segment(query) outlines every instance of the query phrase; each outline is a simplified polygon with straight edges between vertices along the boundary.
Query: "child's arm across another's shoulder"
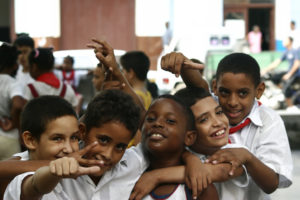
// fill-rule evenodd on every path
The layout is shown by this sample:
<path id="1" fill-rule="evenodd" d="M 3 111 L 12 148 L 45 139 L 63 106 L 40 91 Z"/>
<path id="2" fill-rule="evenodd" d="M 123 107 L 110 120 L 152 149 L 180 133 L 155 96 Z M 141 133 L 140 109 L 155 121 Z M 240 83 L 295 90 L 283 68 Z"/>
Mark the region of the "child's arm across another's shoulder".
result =
<path id="1" fill-rule="evenodd" d="M 269 194 L 273 192 L 277 189 L 279 182 L 279 177 L 277 173 L 263 163 L 250 152 L 247 149 L 243 148 L 226 148 L 228 149 L 224 149 L 220 150 L 213 155 L 208 159 L 208 162 L 215 164 L 224 162 L 227 163 L 231 163 L 233 171 L 238 166 L 242 164 L 246 167 L 248 172 L 257 185 L 266 193 Z M 233 157 L 238 158 L 234 160 L 233 161 Z"/>

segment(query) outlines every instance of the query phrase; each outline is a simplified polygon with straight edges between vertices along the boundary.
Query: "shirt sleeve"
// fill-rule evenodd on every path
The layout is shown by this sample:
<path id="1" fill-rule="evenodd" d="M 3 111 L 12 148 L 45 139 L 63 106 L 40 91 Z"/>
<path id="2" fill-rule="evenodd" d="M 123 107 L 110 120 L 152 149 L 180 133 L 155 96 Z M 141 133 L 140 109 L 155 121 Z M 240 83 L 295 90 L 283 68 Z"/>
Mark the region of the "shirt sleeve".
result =
<path id="1" fill-rule="evenodd" d="M 276 172 L 279 176 L 279 183 L 278 187 L 282 188 L 290 186 L 292 183 L 292 174 L 293 166 L 291 152 L 287 135 L 285 127 L 282 119 L 277 113 L 273 112 L 271 117 L 270 115 L 262 116 L 262 121 L 265 123 L 260 131 L 259 136 L 255 142 L 258 143 L 255 154 L 259 160 L 260 160 L 265 164 Z"/>
<path id="2" fill-rule="evenodd" d="M 21 174 L 17 176 L 10 182 L 5 191 L 4 195 L 4 199 L 7 200 L 20 200 L 22 187 L 22 183 L 24 179 L 25 178 L 30 175 L 34 174 L 34 172 L 28 172 Z"/>

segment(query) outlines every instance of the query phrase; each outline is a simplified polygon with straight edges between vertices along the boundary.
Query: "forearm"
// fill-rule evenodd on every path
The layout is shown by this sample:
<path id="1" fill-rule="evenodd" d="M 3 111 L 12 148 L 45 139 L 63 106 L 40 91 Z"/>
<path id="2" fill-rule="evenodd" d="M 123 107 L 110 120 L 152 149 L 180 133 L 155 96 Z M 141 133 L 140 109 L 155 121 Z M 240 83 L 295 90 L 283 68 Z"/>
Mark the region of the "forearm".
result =
<path id="1" fill-rule="evenodd" d="M 155 181 L 156 185 L 158 185 L 164 183 L 184 183 L 185 179 L 185 166 L 173 166 L 175 167 L 171 167 L 156 169 L 148 172 Z"/>
<path id="2" fill-rule="evenodd" d="M 191 69 L 182 68 L 181 72 L 181 76 L 185 84 L 189 87 L 193 86 L 200 87 L 201 87 L 209 91 L 209 87 L 206 81 L 203 79 L 201 74 L 199 70 Z"/>
<path id="3" fill-rule="evenodd" d="M 211 174 L 212 182 L 223 182 L 228 180 L 234 178 L 241 176 L 244 172 L 244 171 L 243 167 L 240 167 L 235 170 L 233 175 L 230 175 L 229 173 L 232 167 L 231 164 L 227 163 L 220 163 L 213 165 L 209 164 L 211 168 L 212 173 Z"/>
<path id="4" fill-rule="evenodd" d="M 43 166 L 45 166 L 49 165 L 49 161 L 26 161 L 12 160 L 8 160 L 6 161 L 1 161 L 0 164 L 0 179 L 12 179 L 16 176 L 22 173 L 30 171 L 34 171 Z"/>
<path id="5" fill-rule="evenodd" d="M 53 190 L 61 179 L 62 178 L 55 175 L 54 175 L 50 172 L 50 168 L 47 166 L 41 168 L 37 170 L 35 174 L 27 178 L 23 181 L 22 188 L 22 195 L 26 200 L 28 197 L 33 198 L 37 198 L 37 199 L 50 192 Z"/>
<path id="6" fill-rule="evenodd" d="M 279 182 L 279 178 L 278 174 L 273 171 L 272 169 L 267 166 L 253 155 L 252 155 L 250 160 L 246 162 L 245 166 L 246 166 L 248 172 L 251 176 L 252 178 L 255 182 L 264 192 L 269 194 L 273 192 L 277 189 Z"/>

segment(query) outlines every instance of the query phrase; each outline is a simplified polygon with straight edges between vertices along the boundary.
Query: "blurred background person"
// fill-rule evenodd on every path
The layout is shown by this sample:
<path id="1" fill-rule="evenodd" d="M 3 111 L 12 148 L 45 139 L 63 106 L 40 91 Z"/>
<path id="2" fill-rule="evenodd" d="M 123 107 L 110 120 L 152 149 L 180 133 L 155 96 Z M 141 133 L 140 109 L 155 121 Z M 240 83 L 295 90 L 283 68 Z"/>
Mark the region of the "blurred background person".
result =
<path id="1" fill-rule="evenodd" d="M 262 49 L 261 50 L 262 40 L 262 34 L 260 30 L 260 27 L 258 25 L 254 25 L 252 29 L 253 30 L 249 32 L 247 36 L 247 39 L 249 44 L 250 52 L 253 53 L 260 53 Z"/>

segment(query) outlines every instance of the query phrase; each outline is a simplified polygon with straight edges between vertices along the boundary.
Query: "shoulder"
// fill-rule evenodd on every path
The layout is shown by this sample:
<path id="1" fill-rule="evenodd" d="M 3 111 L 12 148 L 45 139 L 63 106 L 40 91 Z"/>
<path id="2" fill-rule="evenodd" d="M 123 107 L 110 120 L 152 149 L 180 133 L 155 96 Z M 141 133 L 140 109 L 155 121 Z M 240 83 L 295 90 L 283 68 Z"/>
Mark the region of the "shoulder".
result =
<path id="1" fill-rule="evenodd" d="M 282 120 L 279 114 L 274 110 L 264 105 L 262 105 L 258 107 L 259 114 L 261 119 L 264 125 L 265 124 L 271 124 L 279 122 L 282 122 Z"/>

